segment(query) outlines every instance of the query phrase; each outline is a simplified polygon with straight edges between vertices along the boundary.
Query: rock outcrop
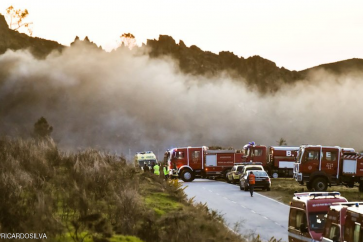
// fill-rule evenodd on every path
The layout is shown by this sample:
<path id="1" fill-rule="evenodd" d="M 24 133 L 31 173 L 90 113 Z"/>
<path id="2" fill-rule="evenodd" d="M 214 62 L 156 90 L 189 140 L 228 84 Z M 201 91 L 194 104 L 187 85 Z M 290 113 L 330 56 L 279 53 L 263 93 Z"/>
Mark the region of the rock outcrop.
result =
<path id="1" fill-rule="evenodd" d="M 149 54 L 152 58 L 156 58 L 166 56 L 170 56 L 176 60 L 179 64 L 180 70 L 188 74 L 196 75 L 213 76 L 220 73 L 225 72 L 232 76 L 234 80 L 244 82 L 253 89 L 257 89 L 262 93 L 277 91 L 283 84 L 291 84 L 303 79 L 309 79 L 309 72 L 322 68 L 337 74 L 351 73 L 363 70 L 363 59 L 352 59 L 318 66 L 299 72 L 277 67 L 275 63 L 259 56 L 255 56 L 247 58 L 239 57 L 231 52 L 223 51 L 216 54 L 208 51 L 204 51 L 194 45 L 187 47 L 184 42 L 180 40 L 178 45 L 172 37 L 165 35 L 160 35 L 158 40 L 147 40 L 146 47 L 150 50 Z M 49 54 L 52 50 L 62 51 L 65 47 L 54 41 L 31 37 L 13 30 L 9 29 L 7 24 L 3 15 L 0 15 L 0 54 L 2 54 L 8 49 L 16 50 L 21 49 L 29 49 L 37 58 L 43 58 Z M 93 47 L 102 50 L 101 46 L 99 47 L 86 37 L 82 42 L 77 36 L 71 46 L 79 44 L 85 44 Z"/>
<path id="2" fill-rule="evenodd" d="M 164 55 L 169 55 L 179 61 L 179 65 L 182 71 L 196 75 L 213 75 L 223 71 L 228 72 L 233 76 L 237 78 L 243 78 L 249 86 L 257 87 L 261 92 L 276 91 L 282 83 L 291 83 L 302 77 L 297 71 L 290 71 L 282 67 L 282 68 L 277 67 L 275 63 L 259 56 L 254 56 L 246 59 L 242 57 L 237 56 L 231 52 L 225 51 L 219 52 L 219 54 L 215 54 L 208 51 L 204 51 L 194 45 L 187 47 L 182 40 L 177 44 L 171 36 L 160 35 L 159 40 L 147 40 L 147 46 L 151 48 L 150 57 L 158 57 Z"/>

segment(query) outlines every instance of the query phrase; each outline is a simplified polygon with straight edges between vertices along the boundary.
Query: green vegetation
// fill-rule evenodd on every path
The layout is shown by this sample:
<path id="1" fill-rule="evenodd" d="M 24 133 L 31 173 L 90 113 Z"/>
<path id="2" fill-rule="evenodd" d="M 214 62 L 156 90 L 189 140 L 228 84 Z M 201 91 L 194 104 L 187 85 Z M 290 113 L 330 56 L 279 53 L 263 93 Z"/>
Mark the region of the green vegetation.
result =
<path id="1" fill-rule="evenodd" d="M 182 186 L 176 179 L 168 182 L 148 172 L 142 173 L 127 164 L 123 158 L 115 156 L 92 149 L 75 153 L 61 152 L 51 138 L 25 140 L 21 139 L 0 138 L 0 230 L 7 233 L 28 232 L 46 233 L 49 241 L 150 241 L 169 242 L 190 241 L 207 242 L 220 241 L 245 241 L 245 239 L 226 228 L 222 217 L 219 213 L 209 210 L 205 204 L 195 204 L 192 199 L 187 200 Z"/>
<path id="2" fill-rule="evenodd" d="M 261 194 L 273 198 L 282 202 L 288 205 L 293 196 L 295 191 L 300 192 L 308 192 L 308 189 L 306 187 L 301 185 L 292 178 L 277 178 L 275 179 L 271 179 L 272 185 L 271 191 L 267 192 L 262 191 Z M 336 191 L 340 192 L 342 196 L 346 197 L 350 201 L 363 201 L 363 193 L 359 193 L 358 188 L 348 188 L 344 186 L 333 186 L 329 187 L 327 191 Z"/>

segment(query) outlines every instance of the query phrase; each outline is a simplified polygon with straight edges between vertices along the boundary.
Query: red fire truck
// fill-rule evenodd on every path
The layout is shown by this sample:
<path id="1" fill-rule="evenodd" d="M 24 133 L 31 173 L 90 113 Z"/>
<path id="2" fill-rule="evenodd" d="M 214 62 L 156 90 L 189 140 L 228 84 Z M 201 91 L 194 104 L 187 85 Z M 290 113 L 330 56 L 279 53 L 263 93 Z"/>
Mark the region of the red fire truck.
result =
<path id="1" fill-rule="evenodd" d="M 299 147 L 275 146 L 271 146 L 268 148 L 263 145 L 257 145 L 253 142 L 250 142 L 243 147 L 243 151 L 245 155 L 243 158 L 243 162 L 260 162 L 263 164 L 264 168 L 272 177 L 276 178 L 280 176 L 285 177 L 293 177 L 293 170 L 295 161 Z"/>
<path id="2" fill-rule="evenodd" d="M 363 192 L 363 156 L 359 155 L 352 149 L 343 148 L 336 146 L 305 145 L 301 145 L 299 150 L 294 169 L 294 179 L 304 186 L 304 182 L 309 190 L 313 189 L 316 191 L 326 191 L 328 186 L 339 185 L 343 185 L 350 187 L 358 186 L 360 192 Z"/>
<path id="3" fill-rule="evenodd" d="M 227 174 L 236 163 L 242 163 L 242 153 L 237 153 L 233 150 L 210 150 L 205 145 L 200 147 L 189 147 L 175 148 L 168 150 L 165 154 L 164 159 L 168 164 L 171 175 L 178 175 L 182 180 L 186 182 L 190 182 L 194 180 L 196 176 L 207 177 L 216 177 L 221 176 L 225 178 Z"/>
<path id="4" fill-rule="evenodd" d="M 327 216 L 322 240 L 324 242 L 341 242 L 348 241 L 346 242 L 362 241 L 363 237 L 363 227 L 362 229 L 363 221 L 363 202 L 348 202 L 346 203 L 335 203 L 331 206 Z"/>
<path id="5" fill-rule="evenodd" d="M 344 197 L 341 197 L 339 192 L 314 192 L 310 193 L 306 192 L 307 193 L 295 193 L 293 198 L 290 203 L 290 207 L 288 227 L 288 232 L 289 242 L 316 241 L 321 241 L 325 223 L 326 217 L 331 205 L 338 202 L 348 202 Z"/>

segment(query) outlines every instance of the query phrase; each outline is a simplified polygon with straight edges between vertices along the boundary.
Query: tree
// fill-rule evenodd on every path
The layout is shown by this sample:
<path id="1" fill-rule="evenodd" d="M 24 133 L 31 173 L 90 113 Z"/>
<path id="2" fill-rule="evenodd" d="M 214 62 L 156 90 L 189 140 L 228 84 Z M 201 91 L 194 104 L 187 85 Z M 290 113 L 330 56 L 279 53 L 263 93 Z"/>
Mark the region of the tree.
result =
<path id="1" fill-rule="evenodd" d="M 127 47 L 131 50 L 135 45 L 136 47 L 136 40 L 134 35 L 130 33 L 125 33 L 120 36 L 121 40 L 121 46 L 123 45 Z"/>
<path id="2" fill-rule="evenodd" d="M 279 139 L 281 140 L 277 141 L 277 142 L 279 146 L 287 145 L 287 143 L 285 139 L 281 138 Z"/>
<path id="3" fill-rule="evenodd" d="M 30 36 L 32 36 L 32 29 L 29 27 L 34 23 L 28 22 L 24 22 L 24 20 L 29 14 L 28 10 L 27 9 L 23 10 L 19 9 L 15 9 L 13 8 L 15 7 L 11 6 L 6 9 L 6 14 L 5 16 L 8 20 L 8 24 L 10 29 L 17 30 L 21 28 L 22 27 L 26 28 L 29 33 Z"/>
<path id="4" fill-rule="evenodd" d="M 50 137 L 52 130 L 53 132 L 53 127 L 48 124 L 47 120 L 43 117 L 41 117 L 34 125 L 34 135 L 39 138 L 43 138 Z"/>

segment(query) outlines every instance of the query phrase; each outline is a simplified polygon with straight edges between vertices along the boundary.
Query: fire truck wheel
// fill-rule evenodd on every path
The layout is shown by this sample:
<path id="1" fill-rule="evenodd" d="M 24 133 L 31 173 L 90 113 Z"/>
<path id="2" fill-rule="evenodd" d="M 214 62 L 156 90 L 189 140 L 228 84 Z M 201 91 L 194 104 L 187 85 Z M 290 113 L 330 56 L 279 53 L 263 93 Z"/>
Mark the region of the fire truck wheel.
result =
<path id="1" fill-rule="evenodd" d="M 314 189 L 316 190 L 314 191 L 326 191 L 327 189 L 327 183 L 326 179 L 322 177 L 317 177 L 319 178 L 314 179 L 312 184 Z"/>
<path id="2" fill-rule="evenodd" d="M 312 190 L 313 187 L 312 186 L 310 182 L 308 182 L 307 181 L 306 186 L 308 190 Z"/>
<path id="3" fill-rule="evenodd" d="M 183 171 L 182 171 L 181 175 L 181 179 L 185 182 L 190 182 L 194 180 L 194 176 L 193 172 L 188 169 L 187 169 Z"/>

